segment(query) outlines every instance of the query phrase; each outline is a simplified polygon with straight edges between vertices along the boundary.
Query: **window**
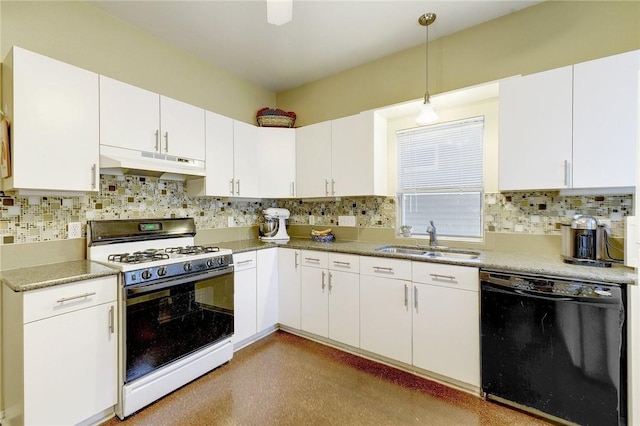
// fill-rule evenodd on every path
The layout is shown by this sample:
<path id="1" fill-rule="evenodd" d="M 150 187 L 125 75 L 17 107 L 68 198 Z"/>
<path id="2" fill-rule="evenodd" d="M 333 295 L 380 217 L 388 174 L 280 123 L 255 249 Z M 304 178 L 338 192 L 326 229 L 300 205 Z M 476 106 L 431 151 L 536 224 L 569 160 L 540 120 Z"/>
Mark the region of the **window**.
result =
<path id="1" fill-rule="evenodd" d="M 397 176 L 398 216 L 401 225 L 412 225 L 414 235 L 427 235 L 426 230 L 431 220 L 436 225 L 438 236 L 470 238 L 482 238 L 483 176 L 483 141 L 484 117 L 476 117 L 468 119 L 399 131 L 396 133 L 398 160 Z"/>

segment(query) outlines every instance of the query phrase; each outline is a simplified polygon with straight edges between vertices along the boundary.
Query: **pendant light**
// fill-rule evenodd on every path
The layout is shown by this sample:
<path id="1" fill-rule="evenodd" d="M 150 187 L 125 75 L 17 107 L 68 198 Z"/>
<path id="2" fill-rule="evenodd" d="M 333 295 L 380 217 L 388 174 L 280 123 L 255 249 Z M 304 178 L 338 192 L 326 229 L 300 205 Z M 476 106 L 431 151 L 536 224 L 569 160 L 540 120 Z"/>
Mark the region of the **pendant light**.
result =
<path id="1" fill-rule="evenodd" d="M 419 17 L 418 22 L 425 27 L 426 38 L 425 47 L 426 50 L 425 55 L 425 92 L 423 105 L 421 105 L 419 113 L 416 119 L 416 124 L 420 125 L 424 125 L 436 122 L 439 118 L 430 102 L 428 90 L 428 43 L 429 39 L 428 34 L 428 27 L 436 20 L 436 13 L 429 12 L 424 14 Z"/>
<path id="2" fill-rule="evenodd" d="M 293 0 L 267 0 L 267 23 L 275 25 L 282 25 L 290 22 L 292 18 Z"/>

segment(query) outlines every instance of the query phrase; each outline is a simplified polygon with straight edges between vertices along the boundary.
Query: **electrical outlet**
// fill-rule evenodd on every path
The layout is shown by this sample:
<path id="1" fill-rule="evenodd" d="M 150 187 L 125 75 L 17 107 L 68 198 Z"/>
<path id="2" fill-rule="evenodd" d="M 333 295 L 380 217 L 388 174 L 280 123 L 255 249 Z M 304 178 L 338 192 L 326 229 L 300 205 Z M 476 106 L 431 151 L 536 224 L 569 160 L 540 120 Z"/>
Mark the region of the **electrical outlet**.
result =
<path id="1" fill-rule="evenodd" d="M 228 217 L 228 227 L 235 227 L 235 221 L 234 217 Z"/>
<path id="2" fill-rule="evenodd" d="M 339 216 L 338 219 L 338 225 L 341 226 L 348 226 L 355 227 L 356 225 L 356 220 L 355 216 Z"/>
<path id="3" fill-rule="evenodd" d="M 68 239 L 72 239 L 81 238 L 81 223 L 79 222 L 69 222 L 68 225 Z"/>
<path id="4" fill-rule="evenodd" d="M 311 215 L 309 215 L 309 224 L 311 225 L 315 225 L 315 216 Z"/>

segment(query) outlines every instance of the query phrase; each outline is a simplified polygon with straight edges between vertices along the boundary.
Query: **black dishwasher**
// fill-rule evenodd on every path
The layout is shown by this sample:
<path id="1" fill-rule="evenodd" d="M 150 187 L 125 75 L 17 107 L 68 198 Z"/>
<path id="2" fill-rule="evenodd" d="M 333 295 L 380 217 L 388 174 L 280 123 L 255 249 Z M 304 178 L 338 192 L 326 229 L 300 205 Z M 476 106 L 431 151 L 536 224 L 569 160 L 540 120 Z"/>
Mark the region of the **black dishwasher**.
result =
<path id="1" fill-rule="evenodd" d="M 482 392 L 488 398 L 583 425 L 625 425 L 627 414 L 625 287 L 613 284 L 485 270 L 480 272 L 481 284 L 481 370 Z"/>

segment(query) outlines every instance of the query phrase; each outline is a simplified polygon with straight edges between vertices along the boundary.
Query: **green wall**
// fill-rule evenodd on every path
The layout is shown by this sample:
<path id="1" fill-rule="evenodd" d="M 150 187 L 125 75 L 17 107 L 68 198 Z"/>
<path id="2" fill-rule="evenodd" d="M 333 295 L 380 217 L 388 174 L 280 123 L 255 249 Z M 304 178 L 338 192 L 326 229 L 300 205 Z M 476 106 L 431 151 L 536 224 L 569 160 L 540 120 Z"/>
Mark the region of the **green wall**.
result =
<path id="1" fill-rule="evenodd" d="M 429 42 L 429 93 L 433 95 L 518 74 L 528 74 L 640 48 L 640 1 L 556 1 L 548 0 L 540 4 L 448 36 Z M 353 114 L 361 111 L 421 98 L 424 94 L 424 44 L 291 90 L 278 93 L 277 104 L 279 108 L 296 112 L 298 117 L 296 125 L 304 125 Z M 416 31 L 424 30 L 416 24 Z"/>

